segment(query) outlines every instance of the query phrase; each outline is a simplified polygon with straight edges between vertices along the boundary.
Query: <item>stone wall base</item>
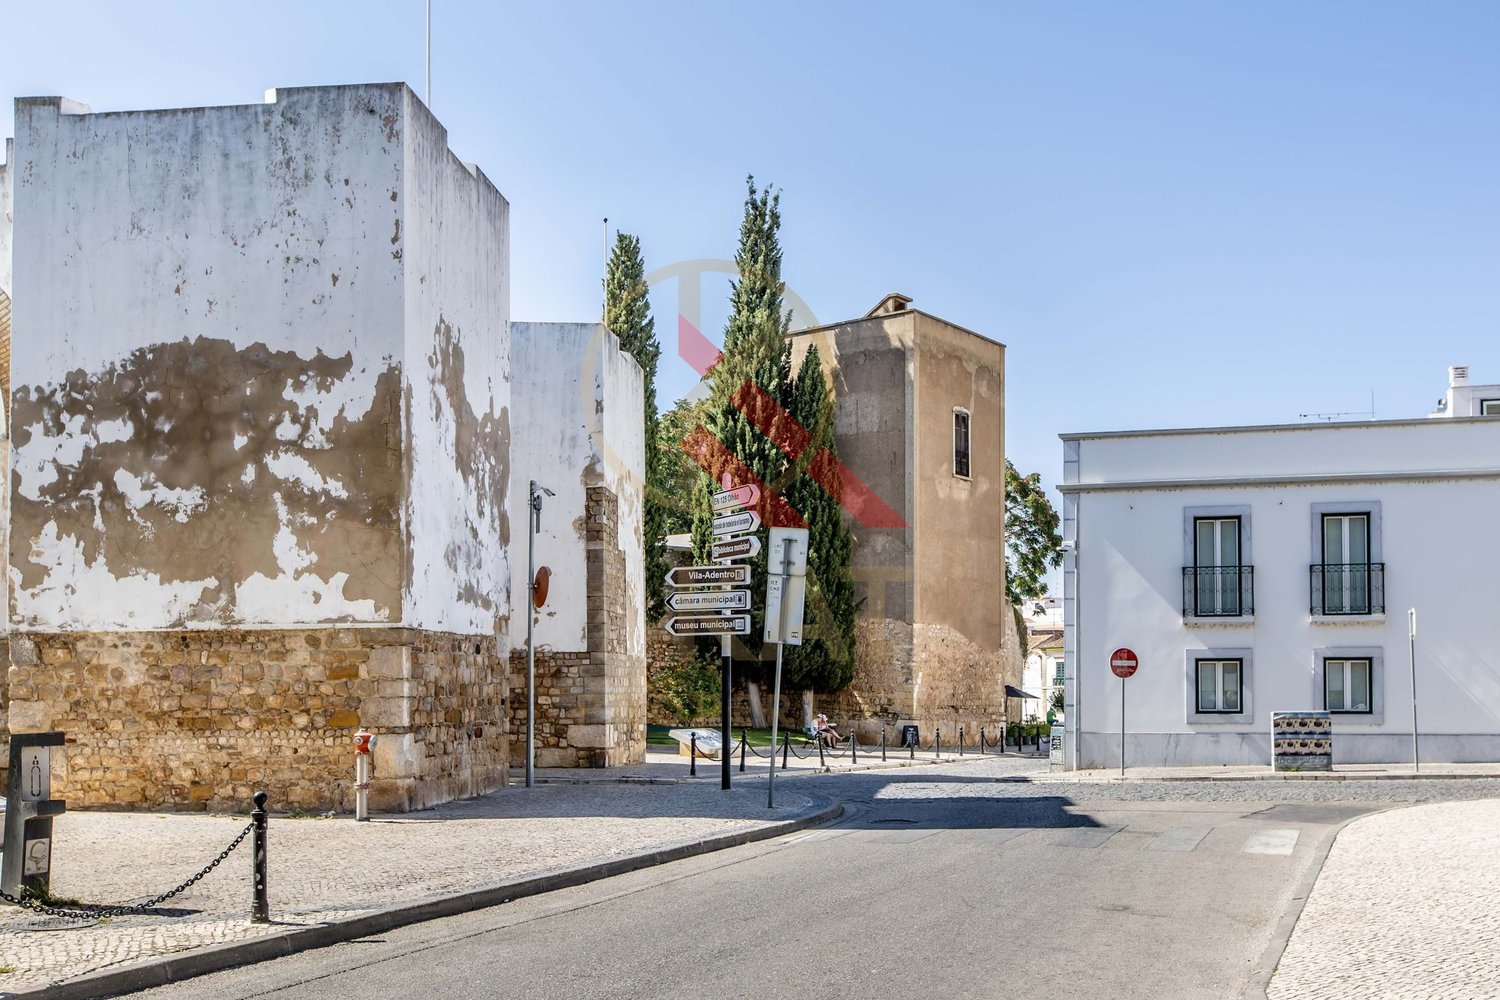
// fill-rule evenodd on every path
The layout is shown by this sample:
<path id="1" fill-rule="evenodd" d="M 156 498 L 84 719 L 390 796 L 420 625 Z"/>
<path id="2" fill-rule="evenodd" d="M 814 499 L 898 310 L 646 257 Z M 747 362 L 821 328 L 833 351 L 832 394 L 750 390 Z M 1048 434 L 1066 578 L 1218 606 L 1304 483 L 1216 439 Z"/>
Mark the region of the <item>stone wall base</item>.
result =
<path id="1" fill-rule="evenodd" d="M 56 790 L 75 808 L 248 811 L 254 790 L 268 790 L 272 811 L 350 811 L 353 803 L 353 735 L 362 725 L 376 734 L 370 802 L 373 811 L 403 812 L 497 789 L 507 781 L 506 675 L 496 639 L 400 628 L 334 627 L 292 630 L 195 630 L 119 633 L 13 634 L 8 682 L 10 731 L 62 730 L 69 740 Z"/>
<path id="2" fill-rule="evenodd" d="M 535 657 L 536 697 L 536 767 L 611 767 L 642 763 L 645 752 L 645 722 L 644 697 L 634 698 L 634 687 L 644 688 L 644 665 L 637 662 L 632 666 L 623 654 L 607 655 L 539 649 Z M 510 758 L 518 767 L 524 763 L 526 719 L 526 659 L 524 649 L 511 651 L 509 716 Z"/>

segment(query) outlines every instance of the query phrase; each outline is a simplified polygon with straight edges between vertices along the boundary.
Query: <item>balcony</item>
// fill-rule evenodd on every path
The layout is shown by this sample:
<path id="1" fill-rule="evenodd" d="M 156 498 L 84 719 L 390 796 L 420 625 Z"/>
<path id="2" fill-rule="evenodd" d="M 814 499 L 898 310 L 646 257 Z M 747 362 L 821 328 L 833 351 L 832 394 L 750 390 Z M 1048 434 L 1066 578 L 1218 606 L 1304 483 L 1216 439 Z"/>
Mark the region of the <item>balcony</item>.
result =
<path id="1" fill-rule="evenodd" d="M 1195 567 L 1183 567 L 1183 614 L 1185 618 L 1236 618 L 1247 617 L 1254 614 L 1253 589 L 1253 566 Z"/>
<path id="2" fill-rule="evenodd" d="M 1310 568 L 1310 612 L 1312 616 L 1367 616 L 1384 614 L 1384 563 L 1326 564 L 1313 564 Z"/>

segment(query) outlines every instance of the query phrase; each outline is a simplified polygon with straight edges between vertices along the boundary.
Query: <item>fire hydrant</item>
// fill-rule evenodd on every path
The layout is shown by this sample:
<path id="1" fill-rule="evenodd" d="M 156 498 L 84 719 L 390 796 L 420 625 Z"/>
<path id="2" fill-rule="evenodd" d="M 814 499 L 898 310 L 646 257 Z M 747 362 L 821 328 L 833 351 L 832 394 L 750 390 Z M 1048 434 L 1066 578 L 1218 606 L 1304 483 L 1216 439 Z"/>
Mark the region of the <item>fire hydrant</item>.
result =
<path id="1" fill-rule="evenodd" d="M 368 791 L 370 787 L 372 752 L 374 736 L 362 727 L 354 736 L 356 763 L 355 787 L 356 797 L 356 821 L 368 821 Z"/>

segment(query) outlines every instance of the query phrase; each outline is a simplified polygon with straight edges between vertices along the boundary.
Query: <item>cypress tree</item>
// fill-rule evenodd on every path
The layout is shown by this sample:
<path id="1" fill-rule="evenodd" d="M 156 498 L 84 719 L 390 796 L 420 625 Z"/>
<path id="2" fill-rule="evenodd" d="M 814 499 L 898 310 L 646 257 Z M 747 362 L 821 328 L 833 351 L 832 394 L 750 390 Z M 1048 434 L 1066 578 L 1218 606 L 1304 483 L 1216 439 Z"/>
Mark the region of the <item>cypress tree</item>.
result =
<path id="1" fill-rule="evenodd" d="M 854 668 L 854 625 L 857 608 L 851 571 L 852 535 L 842 515 L 840 483 L 826 471 L 837 454 L 833 431 L 833 403 L 816 345 L 810 347 L 796 376 L 791 414 L 808 432 L 811 439 L 786 494 L 809 525 L 809 548 L 803 646 L 788 646 L 783 656 L 788 686 L 837 691 L 852 680 Z M 815 480 L 810 468 L 815 459 L 823 468 L 819 476 L 833 489 L 826 489 Z M 826 450 L 827 458 L 817 459 Z"/>
<path id="2" fill-rule="evenodd" d="M 648 621 L 658 622 L 666 611 L 664 578 L 668 566 L 664 546 L 667 523 L 666 505 L 670 500 L 667 464 L 658 443 L 661 427 L 656 405 L 655 385 L 661 350 L 650 311 L 644 265 L 639 238 L 621 231 L 617 236 L 607 266 L 605 278 L 606 326 L 619 338 L 621 349 L 632 355 L 642 369 L 645 458 L 643 512 L 643 533 L 646 610 Z"/>

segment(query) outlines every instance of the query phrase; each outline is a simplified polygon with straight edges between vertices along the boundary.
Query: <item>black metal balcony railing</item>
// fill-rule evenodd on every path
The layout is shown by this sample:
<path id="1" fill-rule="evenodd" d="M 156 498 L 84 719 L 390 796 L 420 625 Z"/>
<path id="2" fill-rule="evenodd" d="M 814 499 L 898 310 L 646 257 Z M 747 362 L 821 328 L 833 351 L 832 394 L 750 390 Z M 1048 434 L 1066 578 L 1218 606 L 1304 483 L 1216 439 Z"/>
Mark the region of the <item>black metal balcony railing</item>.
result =
<path id="1" fill-rule="evenodd" d="M 1315 564 L 1310 567 L 1310 611 L 1312 615 L 1327 616 L 1384 614 L 1384 563 L 1357 563 L 1352 564 Z"/>
<path id="2" fill-rule="evenodd" d="M 1217 567 L 1183 567 L 1183 615 L 1189 617 L 1240 617 L 1253 614 L 1253 566 L 1244 565 Z"/>

